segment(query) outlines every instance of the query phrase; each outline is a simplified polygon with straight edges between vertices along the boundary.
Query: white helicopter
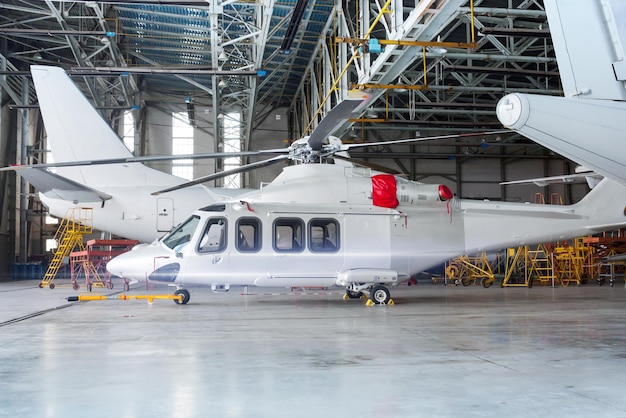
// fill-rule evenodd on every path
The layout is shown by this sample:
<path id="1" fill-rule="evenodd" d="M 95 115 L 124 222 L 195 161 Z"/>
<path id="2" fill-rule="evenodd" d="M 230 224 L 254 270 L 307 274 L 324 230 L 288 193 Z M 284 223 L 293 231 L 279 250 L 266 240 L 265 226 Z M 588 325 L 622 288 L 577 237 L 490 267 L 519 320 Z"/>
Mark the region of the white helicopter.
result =
<path id="1" fill-rule="evenodd" d="M 376 305 L 389 303 L 391 296 L 388 288 L 410 280 L 412 276 L 459 255 L 516 246 L 556 241 L 626 226 L 626 187 L 609 179 L 604 179 L 580 202 L 569 206 L 494 202 L 457 199 L 445 185 L 422 184 L 389 174 L 375 173 L 369 168 L 313 163 L 286 167 L 278 177 L 266 187 L 198 210 L 172 231 L 153 243 L 141 245 L 111 260 L 106 267 L 110 273 L 131 280 L 160 282 L 176 287 L 175 295 L 182 295 L 174 302 L 185 304 L 190 300 L 188 285 L 209 285 L 215 290 L 226 290 L 233 285 L 301 287 L 344 287 L 348 298 L 358 297 L 366 293 Z M 309 143 L 310 160 L 317 161 L 322 154 L 332 155 L 332 150 Z"/>
<path id="2" fill-rule="evenodd" d="M 626 154 L 622 152 L 626 130 L 623 122 L 626 117 L 626 20 L 626 8 L 623 2 L 593 0 L 574 2 L 570 0 L 544 0 L 565 97 L 558 97 L 517 93 L 510 94 L 502 98 L 497 105 L 497 115 L 502 124 L 546 147 L 604 176 L 626 184 Z"/>

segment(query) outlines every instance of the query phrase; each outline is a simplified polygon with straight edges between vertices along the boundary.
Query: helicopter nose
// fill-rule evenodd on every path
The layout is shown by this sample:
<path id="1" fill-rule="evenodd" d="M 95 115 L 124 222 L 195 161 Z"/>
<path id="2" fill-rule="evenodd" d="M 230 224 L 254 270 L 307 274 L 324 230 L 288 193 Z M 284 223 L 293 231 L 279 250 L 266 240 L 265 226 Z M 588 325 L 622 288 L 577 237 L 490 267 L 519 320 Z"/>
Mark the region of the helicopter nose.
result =
<path id="1" fill-rule="evenodd" d="M 164 249 L 153 246 L 139 246 L 128 252 L 115 257 L 108 262 L 106 268 L 111 274 L 128 279 L 144 281 L 155 268 L 155 259 L 160 258 L 167 257 L 164 253 Z"/>
<path id="2" fill-rule="evenodd" d="M 131 252 L 119 255 L 111 259 L 106 266 L 107 271 L 113 275 L 135 280 L 145 280 L 146 273 L 141 267 L 144 263 L 140 262 L 139 258 L 135 255 Z"/>

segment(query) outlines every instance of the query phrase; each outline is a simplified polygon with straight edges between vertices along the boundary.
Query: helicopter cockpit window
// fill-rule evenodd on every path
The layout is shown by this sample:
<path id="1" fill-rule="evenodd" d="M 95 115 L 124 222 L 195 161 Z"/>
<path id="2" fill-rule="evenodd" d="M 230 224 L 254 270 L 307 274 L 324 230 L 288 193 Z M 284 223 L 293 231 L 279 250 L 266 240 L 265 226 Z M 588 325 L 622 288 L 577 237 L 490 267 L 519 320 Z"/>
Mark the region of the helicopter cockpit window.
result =
<path id="1" fill-rule="evenodd" d="M 337 221 L 333 219 L 312 219 L 309 223 L 309 247 L 312 252 L 336 252 L 339 248 L 339 225 Z"/>
<path id="2" fill-rule="evenodd" d="M 240 218 L 237 223 L 237 228 L 236 232 L 237 236 L 237 240 L 236 244 L 237 248 L 240 252 L 255 252 L 261 250 L 261 221 L 257 218 Z"/>
<path id="3" fill-rule="evenodd" d="M 200 217 L 196 215 L 193 215 L 178 226 L 172 231 L 164 236 L 162 239 L 162 243 L 171 249 L 179 251 L 190 241 L 193 234 L 197 228 L 200 221 Z"/>
<path id="4" fill-rule="evenodd" d="M 205 227 L 198 246 L 198 252 L 202 253 L 223 251 L 226 246 L 226 230 L 227 223 L 225 218 L 209 218 Z"/>
<path id="5" fill-rule="evenodd" d="M 283 218 L 277 219 L 274 223 L 273 234 L 273 246 L 275 251 L 282 252 L 300 252 L 303 250 L 304 240 L 304 223 L 301 219 L 293 218 Z"/>

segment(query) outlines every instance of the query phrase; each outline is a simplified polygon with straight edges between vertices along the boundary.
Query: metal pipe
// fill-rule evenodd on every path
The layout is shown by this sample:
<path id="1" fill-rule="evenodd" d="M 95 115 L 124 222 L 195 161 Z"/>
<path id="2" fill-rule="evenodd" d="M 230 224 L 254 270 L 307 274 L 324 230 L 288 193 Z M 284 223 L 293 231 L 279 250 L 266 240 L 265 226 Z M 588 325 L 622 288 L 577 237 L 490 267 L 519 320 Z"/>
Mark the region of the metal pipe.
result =
<path id="1" fill-rule="evenodd" d="M 130 73 L 137 74 L 174 74 L 178 75 L 182 74 L 199 75 L 223 75 L 246 76 L 258 76 L 262 73 L 258 71 L 232 71 L 218 70 L 207 67 L 197 67 L 182 66 L 178 67 L 73 67 L 71 70 L 74 74 L 82 76 L 86 75 L 95 76 Z"/>
<path id="2" fill-rule="evenodd" d="M 92 31 L 70 30 L 58 30 L 36 29 L 14 28 L 0 28 L 0 34 L 25 35 L 31 35 L 35 34 L 44 35 L 66 35 L 75 36 L 79 35 L 102 36 L 114 37 L 116 35 L 114 32 L 100 31 Z"/>
<path id="3" fill-rule="evenodd" d="M 532 17 L 537 18 L 546 17 L 546 12 L 541 10 L 516 9 L 506 8 L 473 7 L 473 15 L 481 15 L 511 17 Z M 458 10 L 459 13 L 471 13 L 472 11 L 470 7 L 459 7 Z"/>

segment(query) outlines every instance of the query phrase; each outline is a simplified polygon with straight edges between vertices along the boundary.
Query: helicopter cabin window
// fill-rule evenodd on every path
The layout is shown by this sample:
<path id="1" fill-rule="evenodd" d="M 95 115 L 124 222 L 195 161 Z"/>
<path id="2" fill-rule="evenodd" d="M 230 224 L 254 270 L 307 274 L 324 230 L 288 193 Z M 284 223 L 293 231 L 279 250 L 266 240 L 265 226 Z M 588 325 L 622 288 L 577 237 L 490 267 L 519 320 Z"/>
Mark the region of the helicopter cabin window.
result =
<path id="1" fill-rule="evenodd" d="M 261 221 L 257 218 L 240 218 L 237 223 L 237 241 L 236 245 L 239 252 L 258 252 L 261 248 Z"/>
<path id="2" fill-rule="evenodd" d="M 273 246 L 275 251 L 280 252 L 300 252 L 303 250 L 304 236 L 304 223 L 301 219 L 295 218 L 281 218 L 274 221 L 273 234 Z"/>
<path id="3" fill-rule="evenodd" d="M 309 247 L 312 252 L 336 252 L 339 248 L 339 226 L 337 221 L 333 219 L 312 219 L 309 223 Z"/>
<path id="4" fill-rule="evenodd" d="M 193 215 L 174 229 L 174 230 L 164 236 L 161 242 L 172 250 L 179 251 L 190 241 L 193 234 L 197 228 L 200 221 L 200 217 L 196 215 Z"/>
<path id="5" fill-rule="evenodd" d="M 227 224 L 225 218 L 218 217 L 216 218 L 210 218 L 207 222 L 199 242 L 198 249 L 198 253 L 216 252 L 224 250 L 226 246 L 226 228 Z"/>

